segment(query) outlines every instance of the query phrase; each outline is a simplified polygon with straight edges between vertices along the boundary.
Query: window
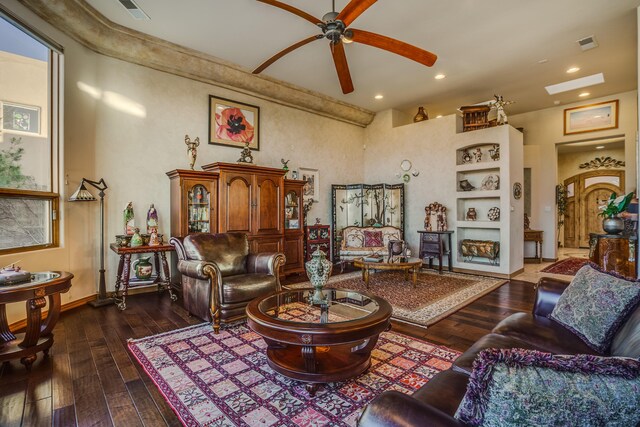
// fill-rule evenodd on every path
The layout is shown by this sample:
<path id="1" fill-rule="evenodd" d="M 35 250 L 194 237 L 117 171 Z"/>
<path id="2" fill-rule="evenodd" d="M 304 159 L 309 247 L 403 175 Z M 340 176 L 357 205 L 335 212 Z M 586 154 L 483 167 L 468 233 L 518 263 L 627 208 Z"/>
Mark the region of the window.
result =
<path id="1" fill-rule="evenodd" d="M 62 51 L 58 46 L 32 31 L 0 8 L 0 254 L 57 246 L 59 241 L 58 210 L 59 203 L 58 174 L 59 84 Z"/>

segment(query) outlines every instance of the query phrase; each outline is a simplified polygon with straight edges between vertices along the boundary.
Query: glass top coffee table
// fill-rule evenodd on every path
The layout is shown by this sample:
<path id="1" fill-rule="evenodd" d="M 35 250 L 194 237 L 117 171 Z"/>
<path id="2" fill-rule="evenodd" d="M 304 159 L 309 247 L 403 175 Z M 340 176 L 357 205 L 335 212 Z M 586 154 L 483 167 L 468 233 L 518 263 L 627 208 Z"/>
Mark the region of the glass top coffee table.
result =
<path id="1" fill-rule="evenodd" d="M 384 257 L 381 261 L 367 261 L 363 258 L 357 258 L 353 260 L 354 267 L 362 268 L 362 278 L 365 283 L 367 289 L 369 289 L 370 275 L 370 270 L 387 270 L 404 271 L 405 281 L 407 281 L 409 273 L 411 272 L 413 287 L 416 288 L 417 281 L 417 274 L 423 264 L 423 260 L 419 258 L 413 258 L 409 257 L 405 258 L 394 257 L 390 259 L 388 257 Z"/>
<path id="2" fill-rule="evenodd" d="M 319 384 L 344 380 L 357 376 L 369 368 L 371 351 L 377 342 L 380 333 L 390 328 L 391 305 L 383 299 L 366 293 L 339 289 L 327 289 L 323 291 L 325 298 L 322 302 L 313 302 L 314 289 L 298 289 L 274 293 L 255 299 L 247 306 L 248 326 L 264 338 L 267 344 L 267 359 L 270 367 L 286 377 L 305 382 L 308 392 L 313 396 Z"/>

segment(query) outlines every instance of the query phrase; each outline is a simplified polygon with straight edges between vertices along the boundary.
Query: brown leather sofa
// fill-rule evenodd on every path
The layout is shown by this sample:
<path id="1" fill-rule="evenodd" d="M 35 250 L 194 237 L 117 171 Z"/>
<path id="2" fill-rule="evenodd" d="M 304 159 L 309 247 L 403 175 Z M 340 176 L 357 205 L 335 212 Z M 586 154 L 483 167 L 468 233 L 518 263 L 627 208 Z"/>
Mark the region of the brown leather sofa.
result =
<path id="1" fill-rule="evenodd" d="M 183 239 L 171 238 L 170 242 L 176 249 L 178 257 L 178 270 L 182 276 L 182 290 L 184 306 L 190 313 L 206 321 L 212 321 L 215 333 L 219 332 L 220 322 L 226 323 L 246 317 L 245 308 L 248 303 L 255 298 L 281 289 L 279 274 L 280 267 L 285 264 L 285 256 L 281 253 L 270 253 L 250 254 L 247 236 L 242 233 L 232 233 L 214 234 L 202 233 L 187 236 Z"/>
<path id="2" fill-rule="evenodd" d="M 437 374 L 426 384 L 410 396 L 394 391 L 384 392 L 370 403 L 362 414 L 358 425 L 363 427 L 376 426 L 402 427 L 415 426 L 465 426 L 453 417 L 465 393 L 474 360 L 480 351 L 490 348 L 516 348 L 533 349 L 558 354 L 598 354 L 573 333 L 548 317 L 569 282 L 544 277 L 538 282 L 535 301 L 532 313 L 516 313 L 503 320 L 488 334 L 481 338 L 456 360 L 451 368 Z M 640 357 L 640 308 L 638 308 L 618 331 L 614 339 L 610 352 L 610 356 Z"/>

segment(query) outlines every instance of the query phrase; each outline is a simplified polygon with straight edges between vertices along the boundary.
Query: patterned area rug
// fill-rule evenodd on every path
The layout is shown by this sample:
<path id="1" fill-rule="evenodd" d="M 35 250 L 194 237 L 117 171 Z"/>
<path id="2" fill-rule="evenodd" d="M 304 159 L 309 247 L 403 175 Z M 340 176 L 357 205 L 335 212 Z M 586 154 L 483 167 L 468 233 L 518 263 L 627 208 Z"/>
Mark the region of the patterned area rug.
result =
<path id="1" fill-rule="evenodd" d="M 244 322 L 226 327 L 216 336 L 209 324 L 203 324 L 140 339 L 128 341 L 129 349 L 153 380 L 185 426 L 319 426 L 354 426 L 363 407 L 377 395 L 386 390 L 395 390 L 409 394 L 422 386 L 437 373 L 450 367 L 458 352 L 393 332 L 382 333 L 372 355 L 372 366 L 367 372 L 349 381 L 322 385 L 314 397 L 309 396 L 303 383 L 288 379 L 272 370 L 267 364 L 265 352 L 266 344 L 260 336 L 252 332 Z"/>
<path id="2" fill-rule="evenodd" d="M 577 272 L 577 271 L 590 261 L 585 258 L 570 257 L 566 259 L 561 260 L 554 263 L 541 270 L 541 272 L 556 274 L 567 275 L 574 276 Z"/>
<path id="3" fill-rule="evenodd" d="M 331 277 L 327 286 L 331 288 L 337 288 L 369 292 L 388 301 L 393 307 L 393 318 L 422 326 L 431 325 L 483 296 L 504 284 L 506 280 L 463 274 L 445 272 L 441 275 L 431 270 L 421 270 L 419 274 L 416 289 L 414 289 L 411 281 L 405 281 L 403 272 L 383 271 L 370 274 L 370 289 L 367 291 L 360 272 L 339 275 Z M 284 286 L 288 288 L 299 288 L 312 286 L 308 282 Z"/>

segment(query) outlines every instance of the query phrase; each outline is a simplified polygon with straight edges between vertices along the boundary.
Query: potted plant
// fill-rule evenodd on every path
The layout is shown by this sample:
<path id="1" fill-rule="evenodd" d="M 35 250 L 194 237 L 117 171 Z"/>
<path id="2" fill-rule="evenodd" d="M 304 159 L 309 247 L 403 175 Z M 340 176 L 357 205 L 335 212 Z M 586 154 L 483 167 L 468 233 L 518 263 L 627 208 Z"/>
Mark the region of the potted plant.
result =
<path id="1" fill-rule="evenodd" d="M 624 223 L 623 219 L 618 217 L 618 215 L 626 210 L 633 196 L 633 192 L 628 193 L 627 195 L 618 196 L 614 191 L 605 205 L 598 206 L 601 211 L 598 215 L 604 217 L 603 226 L 604 231 L 609 234 L 618 234 L 624 231 Z"/>

